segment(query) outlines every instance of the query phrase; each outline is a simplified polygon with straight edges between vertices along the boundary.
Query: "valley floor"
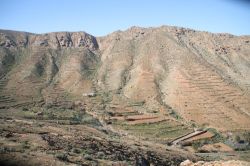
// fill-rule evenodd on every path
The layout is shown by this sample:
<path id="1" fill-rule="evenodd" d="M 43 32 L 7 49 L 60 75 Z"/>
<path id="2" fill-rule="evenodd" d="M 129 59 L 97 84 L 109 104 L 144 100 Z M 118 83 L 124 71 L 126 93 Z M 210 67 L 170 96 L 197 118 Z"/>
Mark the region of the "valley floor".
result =
<path id="1" fill-rule="evenodd" d="M 0 129 L 1 133 L 0 139 L 1 149 L 0 154 L 1 156 L 0 161 L 1 165 L 86 165 L 134 165 L 140 163 L 150 163 L 156 165 L 177 165 L 186 158 L 193 160 L 196 160 L 197 157 L 190 155 L 183 151 L 173 148 L 166 148 L 166 146 L 162 144 L 154 144 L 150 142 L 134 140 L 134 138 L 124 137 L 105 129 L 101 123 L 90 115 L 83 111 L 66 109 L 50 109 L 46 110 L 42 113 L 37 111 L 37 107 L 29 110 L 23 109 L 11 109 L 5 110 L 1 109 L 1 117 L 0 121 L 1 125 Z"/>
<path id="2" fill-rule="evenodd" d="M 203 160 L 244 160 L 249 161 L 250 155 L 249 151 L 216 152 L 202 153 L 190 153 L 190 150 L 176 146 L 169 146 L 159 140 L 145 139 L 147 135 L 141 135 L 141 138 L 134 134 L 126 131 L 130 131 L 130 128 L 125 127 L 123 131 L 114 124 L 113 127 L 108 125 L 104 125 L 97 119 L 83 110 L 78 108 L 72 109 L 31 107 L 29 108 L 19 108 L 1 109 L 0 113 L 1 117 L 0 122 L 1 124 L 0 129 L 1 133 L 0 138 L 1 149 L 0 154 L 1 156 L 0 161 L 1 165 L 65 165 L 125 165 L 147 164 L 156 165 L 178 165 L 187 159 L 194 161 Z M 138 129 L 141 128 L 139 123 Z M 148 132 L 153 133 L 149 129 Z"/>

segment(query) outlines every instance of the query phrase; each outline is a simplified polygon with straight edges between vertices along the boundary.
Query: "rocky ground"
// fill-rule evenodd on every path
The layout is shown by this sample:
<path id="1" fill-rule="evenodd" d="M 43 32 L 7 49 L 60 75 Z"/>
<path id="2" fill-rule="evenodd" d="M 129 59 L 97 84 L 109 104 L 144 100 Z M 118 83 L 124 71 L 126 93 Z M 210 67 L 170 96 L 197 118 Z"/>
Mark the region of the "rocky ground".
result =
<path id="1" fill-rule="evenodd" d="M 249 166 L 250 164 L 249 162 L 241 161 L 234 160 L 224 161 L 215 161 L 209 162 L 201 161 L 194 163 L 188 160 L 185 161 L 180 164 L 180 166 L 216 166 L 214 165 L 219 166 Z"/>
<path id="2" fill-rule="evenodd" d="M 197 157 L 180 150 L 168 148 L 162 145 L 155 145 L 145 141 L 137 141 L 131 138 L 121 137 L 117 134 L 105 129 L 98 120 L 89 115 L 84 112 L 79 112 L 71 110 L 58 110 L 61 112 L 55 114 L 56 111 L 51 109 L 50 112 L 44 113 L 41 115 L 36 113 L 32 114 L 30 110 L 25 110 L 14 109 L 10 110 L 1 110 L 1 125 L 0 129 L 1 133 L 0 138 L 1 149 L 0 153 L 1 157 L 0 161 L 1 165 L 133 165 L 145 163 L 153 165 L 177 165 L 186 158 L 189 158 L 194 161 Z M 76 116 L 70 117 L 71 112 Z M 61 116 L 66 112 L 68 116 Z"/>

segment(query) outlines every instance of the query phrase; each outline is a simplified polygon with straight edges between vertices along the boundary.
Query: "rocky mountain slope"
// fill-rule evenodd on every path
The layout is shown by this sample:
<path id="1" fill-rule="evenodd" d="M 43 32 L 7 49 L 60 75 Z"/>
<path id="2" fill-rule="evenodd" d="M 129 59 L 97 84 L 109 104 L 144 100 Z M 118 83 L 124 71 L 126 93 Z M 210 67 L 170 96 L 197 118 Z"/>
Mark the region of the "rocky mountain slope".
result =
<path id="1" fill-rule="evenodd" d="M 164 27 L 157 28 L 146 28 L 133 27 L 125 31 L 118 31 L 103 37 L 95 37 L 83 32 L 62 32 L 37 35 L 23 32 L 1 31 L 1 61 L 0 65 L 1 87 L 1 94 L 4 99 L 0 104 L 4 107 L 20 104 L 39 102 L 48 104 L 65 99 L 67 95 L 81 97 L 85 93 L 96 93 L 107 92 L 124 99 L 119 104 L 126 101 L 143 102 L 142 113 L 161 112 L 167 112 L 170 108 L 187 122 L 213 127 L 222 130 L 228 130 L 249 129 L 250 123 L 250 100 L 249 96 L 250 80 L 250 55 L 250 36 L 235 36 L 228 34 L 215 34 L 174 27 Z M 111 102 L 116 102 L 113 98 Z"/>
<path id="2" fill-rule="evenodd" d="M 58 32 L 42 34 L 36 34 L 4 30 L 0 30 L 0 109 L 4 110 L 15 109 L 22 109 L 29 110 L 35 107 L 47 109 L 55 108 L 68 109 L 80 108 L 99 120 L 105 128 L 122 136 L 134 137 L 140 140 L 145 140 L 160 143 L 166 143 L 178 137 L 189 133 L 195 128 L 212 128 L 222 133 L 231 132 L 243 132 L 250 131 L 250 36 L 236 36 L 229 34 L 216 34 L 177 27 L 164 26 L 156 28 L 150 28 L 132 27 L 125 31 L 117 31 L 102 37 L 95 37 L 84 32 Z"/>

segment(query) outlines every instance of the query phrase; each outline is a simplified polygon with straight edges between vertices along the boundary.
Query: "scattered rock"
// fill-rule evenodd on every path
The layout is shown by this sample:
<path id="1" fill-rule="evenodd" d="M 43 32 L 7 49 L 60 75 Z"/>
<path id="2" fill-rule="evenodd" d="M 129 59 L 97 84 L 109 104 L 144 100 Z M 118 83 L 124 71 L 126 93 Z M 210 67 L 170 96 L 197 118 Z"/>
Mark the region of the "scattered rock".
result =
<path id="1" fill-rule="evenodd" d="M 210 161 L 212 162 L 199 161 L 195 163 L 192 162 L 188 160 L 186 160 L 179 165 L 181 166 L 249 166 L 250 164 L 249 162 L 236 160 L 222 161 Z"/>
<path id="2" fill-rule="evenodd" d="M 194 163 L 193 162 L 189 160 L 187 160 L 183 161 L 180 165 L 181 166 L 190 166 Z"/>
<path id="3" fill-rule="evenodd" d="M 42 116 L 43 114 L 44 113 L 40 111 L 35 114 L 38 116 Z"/>
<path id="4" fill-rule="evenodd" d="M 134 165 L 139 166 L 150 166 L 150 165 L 149 161 L 145 158 L 141 156 L 137 157 L 136 158 L 136 164 Z"/>

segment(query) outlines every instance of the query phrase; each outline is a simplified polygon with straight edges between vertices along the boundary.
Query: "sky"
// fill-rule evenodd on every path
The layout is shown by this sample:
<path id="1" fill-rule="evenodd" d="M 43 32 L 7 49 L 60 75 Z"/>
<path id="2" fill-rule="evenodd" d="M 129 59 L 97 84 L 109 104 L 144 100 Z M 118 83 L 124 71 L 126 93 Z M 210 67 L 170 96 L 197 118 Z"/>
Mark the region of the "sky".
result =
<path id="1" fill-rule="evenodd" d="M 59 31 L 84 31 L 96 36 L 104 36 L 114 31 L 127 29 L 132 26 L 149 27 L 155 27 L 165 25 L 177 26 L 218 33 L 230 33 L 236 35 L 250 35 L 250 1 L 246 0 L 161 0 L 0 0 L 0 29 L 6 29 L 38 33 L 43 33 Z"/>

